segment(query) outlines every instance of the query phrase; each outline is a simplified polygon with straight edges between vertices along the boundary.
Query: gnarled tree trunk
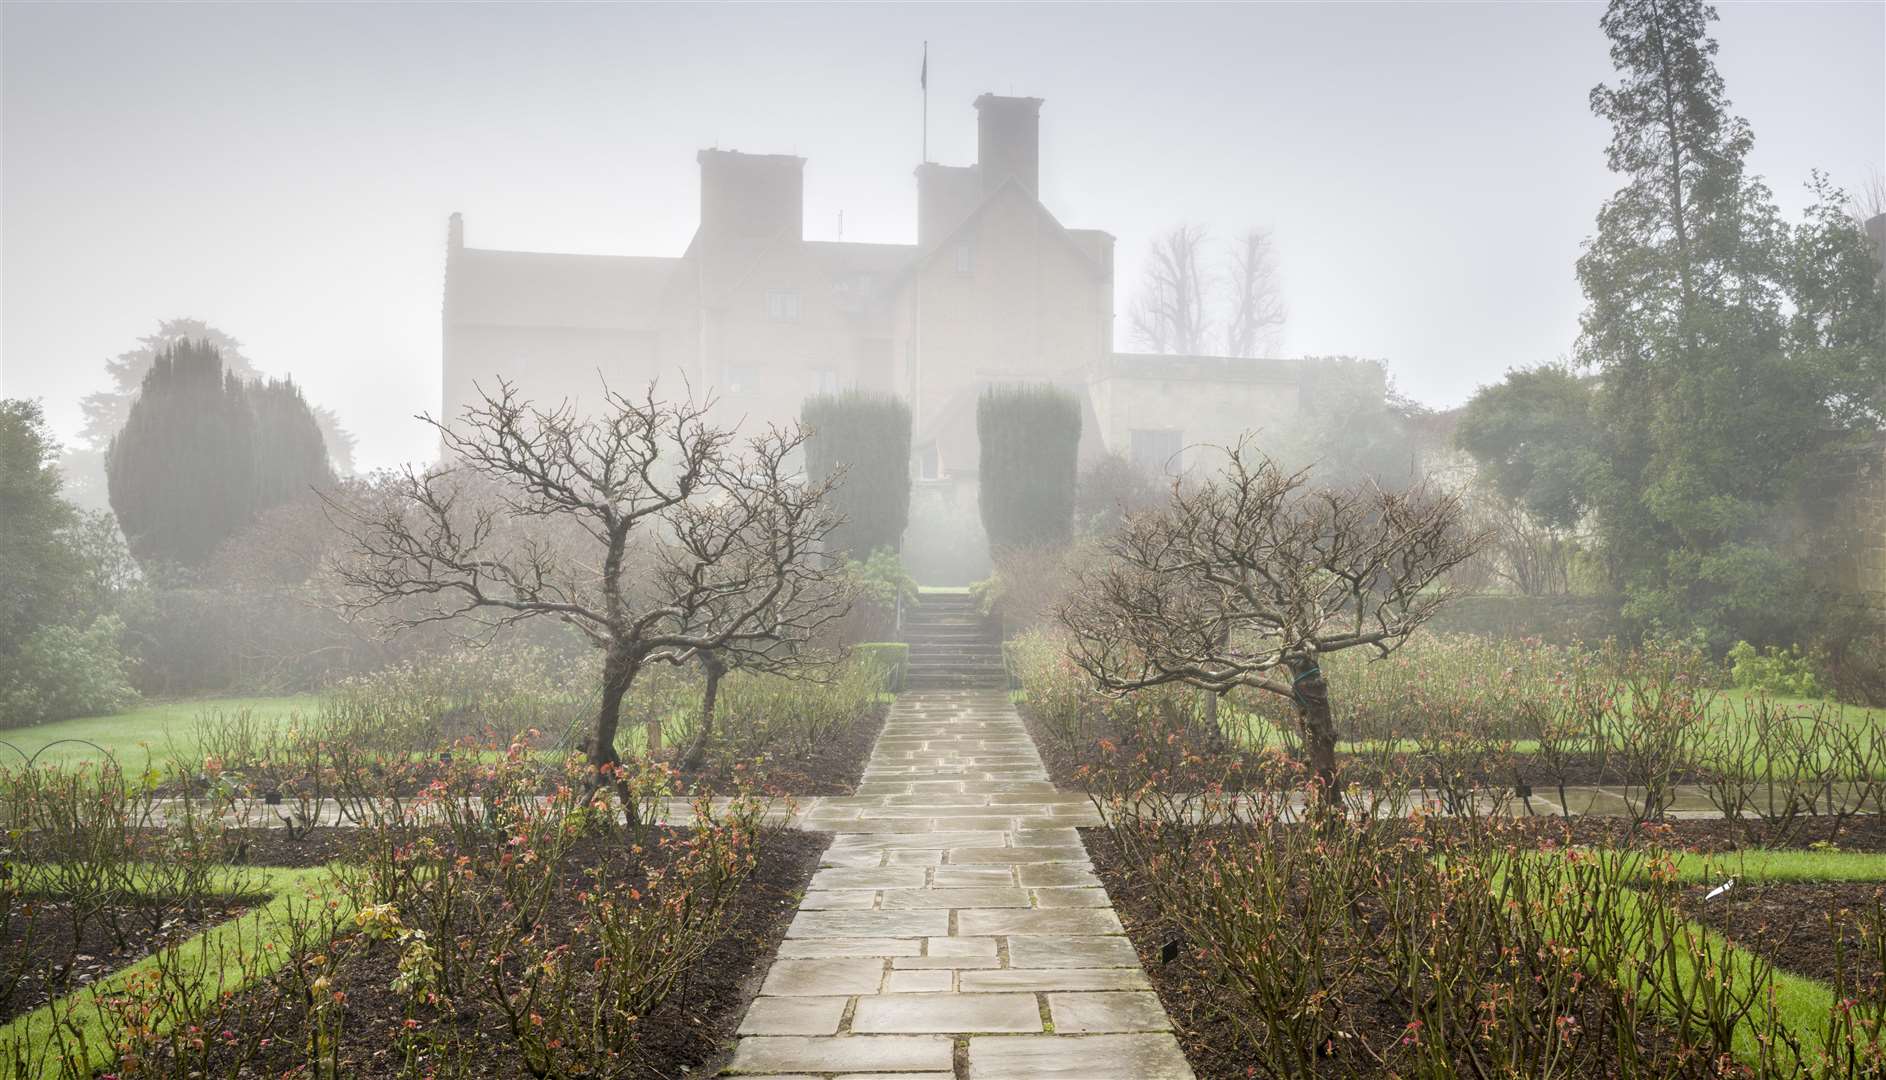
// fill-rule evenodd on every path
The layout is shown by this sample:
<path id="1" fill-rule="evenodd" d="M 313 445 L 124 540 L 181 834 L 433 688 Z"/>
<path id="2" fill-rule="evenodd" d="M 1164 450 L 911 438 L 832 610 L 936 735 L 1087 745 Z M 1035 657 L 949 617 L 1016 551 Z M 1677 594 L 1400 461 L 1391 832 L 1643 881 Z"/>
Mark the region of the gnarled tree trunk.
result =
<path id="1" fill-rule="evenodd" d="M 629 784 L 619 771 L 620 760 L 615 747 L 620 719 L 622 702 L 636 675 L 640 663 L 633 657 L 611 649 L 605 654 L 601 702 L 589 747 L 588 760 L 593 772 L 591 780 L 591 797 L 609 783 L 614 782 L 621 797 L 631 825 L 636 825 L 637 811 Z"/>
<path id="2" fill-rule="evenodd" d="M 706 676 L 700 721 L 697 731 L 682 761 L 682 767 L 691 770 L 700 768 L 704 762 L 707 749 L 710 744 L 714 727 L 718 687 L 727 670 L 726 662 L 716 653 L 706 650 L 700 654 L 701 663 Z"/>
<path id="3" fill-rule="evenodd" d="M 1292 677 L 1292 687 L 1310 766 L 1321 784 L 1324 798 L 1332 802 L 1341 798 L 1341 780 L 1336 767 L 1335 754 L 1337 737 L 1328 695 L 1328 687 L 1315 657 L 1289 660 L 1286 666 Z"/>

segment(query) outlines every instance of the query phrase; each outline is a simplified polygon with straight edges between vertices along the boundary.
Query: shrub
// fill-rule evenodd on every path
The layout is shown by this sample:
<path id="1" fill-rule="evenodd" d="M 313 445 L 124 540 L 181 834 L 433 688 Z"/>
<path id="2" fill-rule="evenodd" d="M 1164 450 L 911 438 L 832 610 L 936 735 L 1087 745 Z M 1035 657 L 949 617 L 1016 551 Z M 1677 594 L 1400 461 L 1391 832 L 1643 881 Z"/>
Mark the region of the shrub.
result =
<path id="1" fill-rule="evenodd" d="M 907 608 L 917 606 L 919 595 L 918 585 L 905 569 L 897 553 L 887 548 L 879 548 L 864 560 L 848 560 L 845 569 L 846 578 L 855 592 L 851 611 L 838 624 L 839 638 L 849 643 L 888 638 L 896 633 L 898 604 Z"/>
<path id="2" fill-rule="evenodd" d="M 1080 401 L 1071 393 L 1047 384 L 990 387 L 978 401 L 977 426 L 980 449 L 980 514 L 992 549 L 1065 544 L 1071 538 L 1081 420 Z"/>
<path id="3" fill-rule="evenodd" d="M 1800 697 L 1821 697 L 1823 690 L 1816 664 L 1797 645 L 1784 649 L 1772 646 L 1764 650 L 1758 650 L 1747 641 L 1739 641 L 1728 653 L 1731 678 L 1736 688 Z"/>
<path id="4" fill-rule="evenodd" d="M 802 407 L 802 422 L 812 431 L 806 445 L 806 472 L 813 480 L 823 480 L 843 470 L 843 480 L 831 494 L 831 501 L 846 521 L 833 532 L 832 543 L 836 550 L 855 553 L 899 550 L 908 521 L 911 487 L 909 467 L 912 419 L 908 404 L 890 395 L 854 391 L 810 397 Z"/>
<path id="5" fill-rule="evenodd" d="M 860 644 L 854 647 L 853 654 L 865 667 L 874 667 L 884 675 L 884 687 L 891 692 L 902 692 L 908 672 L 910 645 L 900 642 L 873 642 Z"/>
<path id="6" fill-rule="evenodd" d="M 114 616 L 98 616 L 86 627 L 58 624 L 41 627 L 28 636 L 0 682 L 0 727 L 120 711 L 139 699 L 127 680 L 127 661 L 118 644 L 124 625 Z"/>

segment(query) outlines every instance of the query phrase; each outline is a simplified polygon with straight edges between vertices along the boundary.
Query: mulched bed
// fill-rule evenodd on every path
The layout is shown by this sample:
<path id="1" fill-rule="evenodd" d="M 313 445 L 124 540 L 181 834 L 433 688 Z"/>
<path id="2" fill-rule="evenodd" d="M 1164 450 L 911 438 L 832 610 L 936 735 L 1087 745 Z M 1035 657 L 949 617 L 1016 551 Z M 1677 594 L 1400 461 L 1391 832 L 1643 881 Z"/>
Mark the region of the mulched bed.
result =
<path id="1" fill-rule="evenodd" d="M 751 780 L 764 792 L 797 796 L 854 795 L 872 751 L 888 715 L 888 705 L 877 704 L 855 719 L 842 734 L 821 741 L 812 754 L 804 758 L 762 759 Z M 716 795 L 733 795 L 738 789 L 733 762 L 710 762 L 701 769 L 681 773 L 680 784 L 689 791 L 707 790 Z"/>
<path id="2" fill-rule="evenodd" d="M 238 917 L 262 899 L 254 896 L 221 897 L 206 901 L 201 912 L 193 916 L 178 911 L 154 929 L 144 915 L 128 908 L 120 908 L 124 941 L 117 941 L 101 915 L 89 916 L 76 943 L 74 939 L 74 911 L 71 901 L 57 897 L 27 897 L 15 899 L 11 917 L 0 922 L 0 1023 L 11 1019 L 77 990 L 164 947 L 180 942 L 220 923 Z"/>
<path id="3" fill-rule="evenodd" d="M 766 834 L 759 863 L 735 896 L 731 932 L 718 941 L 696 967 L 687 986 L 642 1020 L 640 1076 L 670 1080 L 683 1076 L 713 1076 L 729 1055 L 738 1022 L 755 993 L 831 835 L 774 829 Z M 338 1054 L 342 1075 L 365 1080 L 405 1076 L 395 1042 L 404 1024 L 403 997 L 390 989 L 398 971 L 398 944 L 387 941 L 369 944 L 359 957 L 333 972 L 331 989 L 345 995 L 347 1020 Z M 422 1015 L 419 1022 L 457 1043 L 450 1073 L 455 1077 L 512 1079 L 526 1074 L 502 1017 L 487 1003 L 471 999 L 457 1015 Z M 650 841 L 636 851 L 619 839 L 599 838 L 582 842 L 571 858 L 563 888 L 553 900 L 545 922 L 573 918 L 581 909 L 574 892 L 595 885 L 583 868 L 604 866 L 606 880 L 621 891 L 642 880 L 666 854 Z M 299 1016 L 282 1015 L 265 1034 L 272 1041 L 239 1072 L 243 1076 L 281 1076 L 298 1064 Z M 266 1002 L 281 990 L 266 984 L 238 996 Z M 235 1013 L 249 1016 L 260 1009 L 237 1002 Z"/>
<path id="4" fill-rule="evenodd" d="M 1686 912 L 1784 970 L 1833 983 L 1841 963 L 1837 958 L 1843 942 L 1849 988 L 1857 978 L 1866 991 L 1878 988 L 1883 974 L 1861 947 L 1860 917 L 1886 887 L 1880 882 L 1793 882 L 1785 883 L 1739 884 L 1713 900 L 1703 901 L 1711 886 L 1701 884 L 1685 891 L 1682 906 Z"/>
<path id="5" fill-rule="evenodd" d="M 1231 1004 L 1230 991 L 1213 980 L 1208 969 L 1190 950 L 1180 947 L 1170 962 L 1163 961 L 1163 949 L 1178 935 L 1152 889 L 1134 879 L 1107 829 L 1081 828 L 1082 840 L 1173 1026 L 1175 1034 L 1199 1080 L 1249 1080 L 1256 1051 L 1249 1040 L 1254 1037 L 1221 1006 Z M 1404 1028 L 1405 1016 L 1388 992 L 1360 993 L 1346 1003 L 1345 1023 L 1375 1047 L 1391 1047 Z M 1657 1075 L 1672 1077 L 1705 1075 L 1676 1063 L 1673 1043 L 1666 1033 L 1653 1028 L 1636 1033 L 1639 1046 L 1667 1050 L 1668 1068 Z M 1403 1073 L 1332 1062 L 1318 1075 L 1347 1080 L 1385 1080 Z M 1606 1077 L 1617 1075 L 1602 1062 L 1589 1062 L 1579 1076 Z"/>

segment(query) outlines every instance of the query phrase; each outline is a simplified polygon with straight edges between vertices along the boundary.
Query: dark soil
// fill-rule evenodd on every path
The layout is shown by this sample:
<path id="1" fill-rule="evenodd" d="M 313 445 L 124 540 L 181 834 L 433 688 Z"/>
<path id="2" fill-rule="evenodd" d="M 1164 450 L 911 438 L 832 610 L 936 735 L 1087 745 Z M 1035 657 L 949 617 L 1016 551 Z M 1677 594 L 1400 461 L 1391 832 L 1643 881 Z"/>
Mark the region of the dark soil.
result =
<path id="1" fill-rule="evenodd" d="M 686 1076 L 713 1076 L 729 1053 L 739 1019 L 750 1002 L 830 838 L 829 834 L 772 829 L 764 835 L 759 862 L 734 897 L 730 932 L 713 945 L 686 984 L 642 1020 L 636 1076 L 669 1080 Z M 406 1025 L 405 997 L 390 988 L 398 973 L 399 946 L 394 941 L 369 942 L 355 958 L 332 971 L 330 989 L 345 996 L 346 1021 L 337 1055 L 341 1075 L 366 1080 L 406 1076 L 398 1043 Z M 416 1017 L 421 1032 L 430 1034 L 454 1078 L 514 1078 L 527 1075 L 503 1016 L 487 1000 L 460 1000 L 457 1012 L 424 1008 Z M 227 1008 L 224 1017 L 272 1017 L 265 1030 L 245 1031 L 241 1052 L 256 1055 L 232 1075 L 260 1078 L 287 1075 L 301 1063 L 303 1008 L 274 1006 L 288 994 L 283 975 L 241 993 Z M 574 893 L 597 885 L 587 870 L 600 867 L 604 884 L 622 894 L 660 868 L 668 853 L 650 841 L 633 848 L 618 839 L 601 838 L 580 843 L 566 867 L 564 885 L 547 911 L 546 925 L 573 920 L 582 909 Z"/>
<path id="2" fill-rule="evenodd" d="M 75 910 L 70 899 L 26 896 L 14 899 L 0 922 L 0 1023 L 33 1010 L 151 954 L 244 913 L 262 899 L 254 896 L 210 897 L 194 915 L 180 910 L 164 913 L 161 923 L 153 927 L 151 915 L 128 904 L 115 905 L 111 912 L 88 915 L 75 942 Z M 107 915 L 115 916 L 123 940 L 112 932 Z"/>
<path id="3" fill-rule="evenodd" d="M 1739 884 L 1712 900 L 1703 900 L 1711 885 L 1696 885 L 1685 892 L 1682 906 L 1691 915 L 1784 970 L 1834 984 L 1844 962 L 1849 995 L 1855 990 L 1876 991 L 1886 974 L 1880 971 L 1877 955 L 1862 949 L 1861 923 L 1886 888 L 1881 882 L 1791 882 L 1787 883 Z"/>
<path id="4" fill-rule="evenodd" d="M 755 770 L 747 762 L 749 778 L 762 792 L 799 796 L 853 795 L 888 714 L 888 706 L 879 703 L 855 719 L 844 732 L 822 741 L 805 757 L 763 757 Z M 736 768 L 732 761 L 711 761 L 698 770 L 681 772 L 680 785 L 690 792 L 704 788 L 715 795 L 731 795 L 738 792 Z"/>
<path id="5" fill-rule="evenodd" d="M 1152 889 L 1135 878 L 1106 829 L 1082 828 L 1082 840 L 1167 1014 L 1198 1080 L 1248 1080 L 1258 1051 L 1252 1041 L 1259 1034 L 1234 1019 L 1238 1011 L 1233 991 L 1217 982 L 1196 951 L 1185 947 Z M 1348 1080 L 1384 1080 L 1407 1073 L 1394 1068 L 1396 1041 L 1405 1028 L 1406 1014 L 1391 985 L 1361 988 L 1345 999 L 1344 1020 L 1359 1041 L 1387 1051 L 1391 1064 L 1374 1068 L 1352 1061 L 1330 1061 L 1318 1076 Z M 1673 1078 L 1708 1075 L 1701 1063 L 1679 1064 L 1668 1034 L 1653 1028 L 1636 1033 L 1637 1045 L 1667 1051 L 1668 1067 L 1656 1074 Z M 1615 1077 L 1600 1041 L 1595 1041 L 1593 1054 L 1574 1074 L 1583 1077 Z M 1612 1037 L 1592 1032 L 1595 1039 Z"/>

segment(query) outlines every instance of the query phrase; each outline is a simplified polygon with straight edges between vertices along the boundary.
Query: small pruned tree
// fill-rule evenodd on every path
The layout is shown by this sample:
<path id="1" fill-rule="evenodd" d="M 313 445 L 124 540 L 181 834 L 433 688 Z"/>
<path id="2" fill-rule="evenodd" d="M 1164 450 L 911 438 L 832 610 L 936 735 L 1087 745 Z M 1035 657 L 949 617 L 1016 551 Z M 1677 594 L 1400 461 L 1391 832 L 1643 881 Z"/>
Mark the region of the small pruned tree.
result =
<path id="1" fill-rule="evenodd" d="M 1341 792 L 1334 759 L 1337 735 L 1319 659 L 1328 653 L 1359 647 L 1388 655 L 1451 597 L 1442 577 L 1473 554 L 1480 540 L 1464 531 L 1460 500 L 1419 487 L 1395 492 L 1369 484 L 1344 489 L 1311 488 L 1305 471 L 1288 473 L 1251 449 L 1248 439 L 1223 450 L 1227 461 L 1213 481 L 1176 488 L 1164 509 L 1131 517 L 1105 545 L 1108 559 L 1083 579 L 1057 613 L 1071 635 L 1070 656 L 1105 691 L 1116 695 L 1165 684 L 1187 684 L 1218 696 L 1245 686 L 1293 701 L 1310 761 L 1329 798 Z"/>
<path id="2" fill-rule="evenodd" d="M 420 417 L 438 431 L 448 465 L 431 472 L 407 471 L 395 477 L 387 496 L 360 507 L 328 502 L 353 550 L 334 567 L 353 613 L 379 613 L 394 631 L 438 622 L 471 626 L 478 636 L 533 618 L 555 618 L 576 627 L 602 654 L 601 701 L 587 748 L 598 788 L 618 775 L 616 737 L 623 699 L 639 674 L 654 663 L 685 664 L 705 655 L 786 664 L 827 623 L 844 615 L 849 599 L 839 562 L 823 548 L 838 519 L 828 505 L 831 481 L 807 482 L 788 463 L 806 438 L 798 428 L 771 428 L 737 446 L 736 435 L 706 421 L 710 405 L 659 399 L 653 384 L 638 398 L 605 389 L 601 414 L 582 418 L 567 403 L 544 410 L 520 398 L 514 386 L 502 381 L 451 423 Z M 491 494 L 482 500 L 466 497 L 481 486 Z"/>
<path id="3" fill-rule="evenodd" d="M 1073 393 L 1049 384 L 991 386 L 978 400 L 977 421 L 980 454 L 979 493 L 981 518 L 992 549 L 1066 545 L 1071 537 L 1081 429 L 1081 404 Z"/>
<path id="4" fill-rule="evenodd" d="M 833 535 L 833 546 L 861 561 L 880 549 L 900 550 L 908 521 L 911 491 L 910 458 L 912 415 L 908 404 L 891 395 L 853 391 L 814 396 L 804 402 L 800 417 L 808 432 L 806 447 L 806 475 L 826 481 L 842 475 L 845 481 L 833 491 L 833 504 L 844 520 Z"/>

